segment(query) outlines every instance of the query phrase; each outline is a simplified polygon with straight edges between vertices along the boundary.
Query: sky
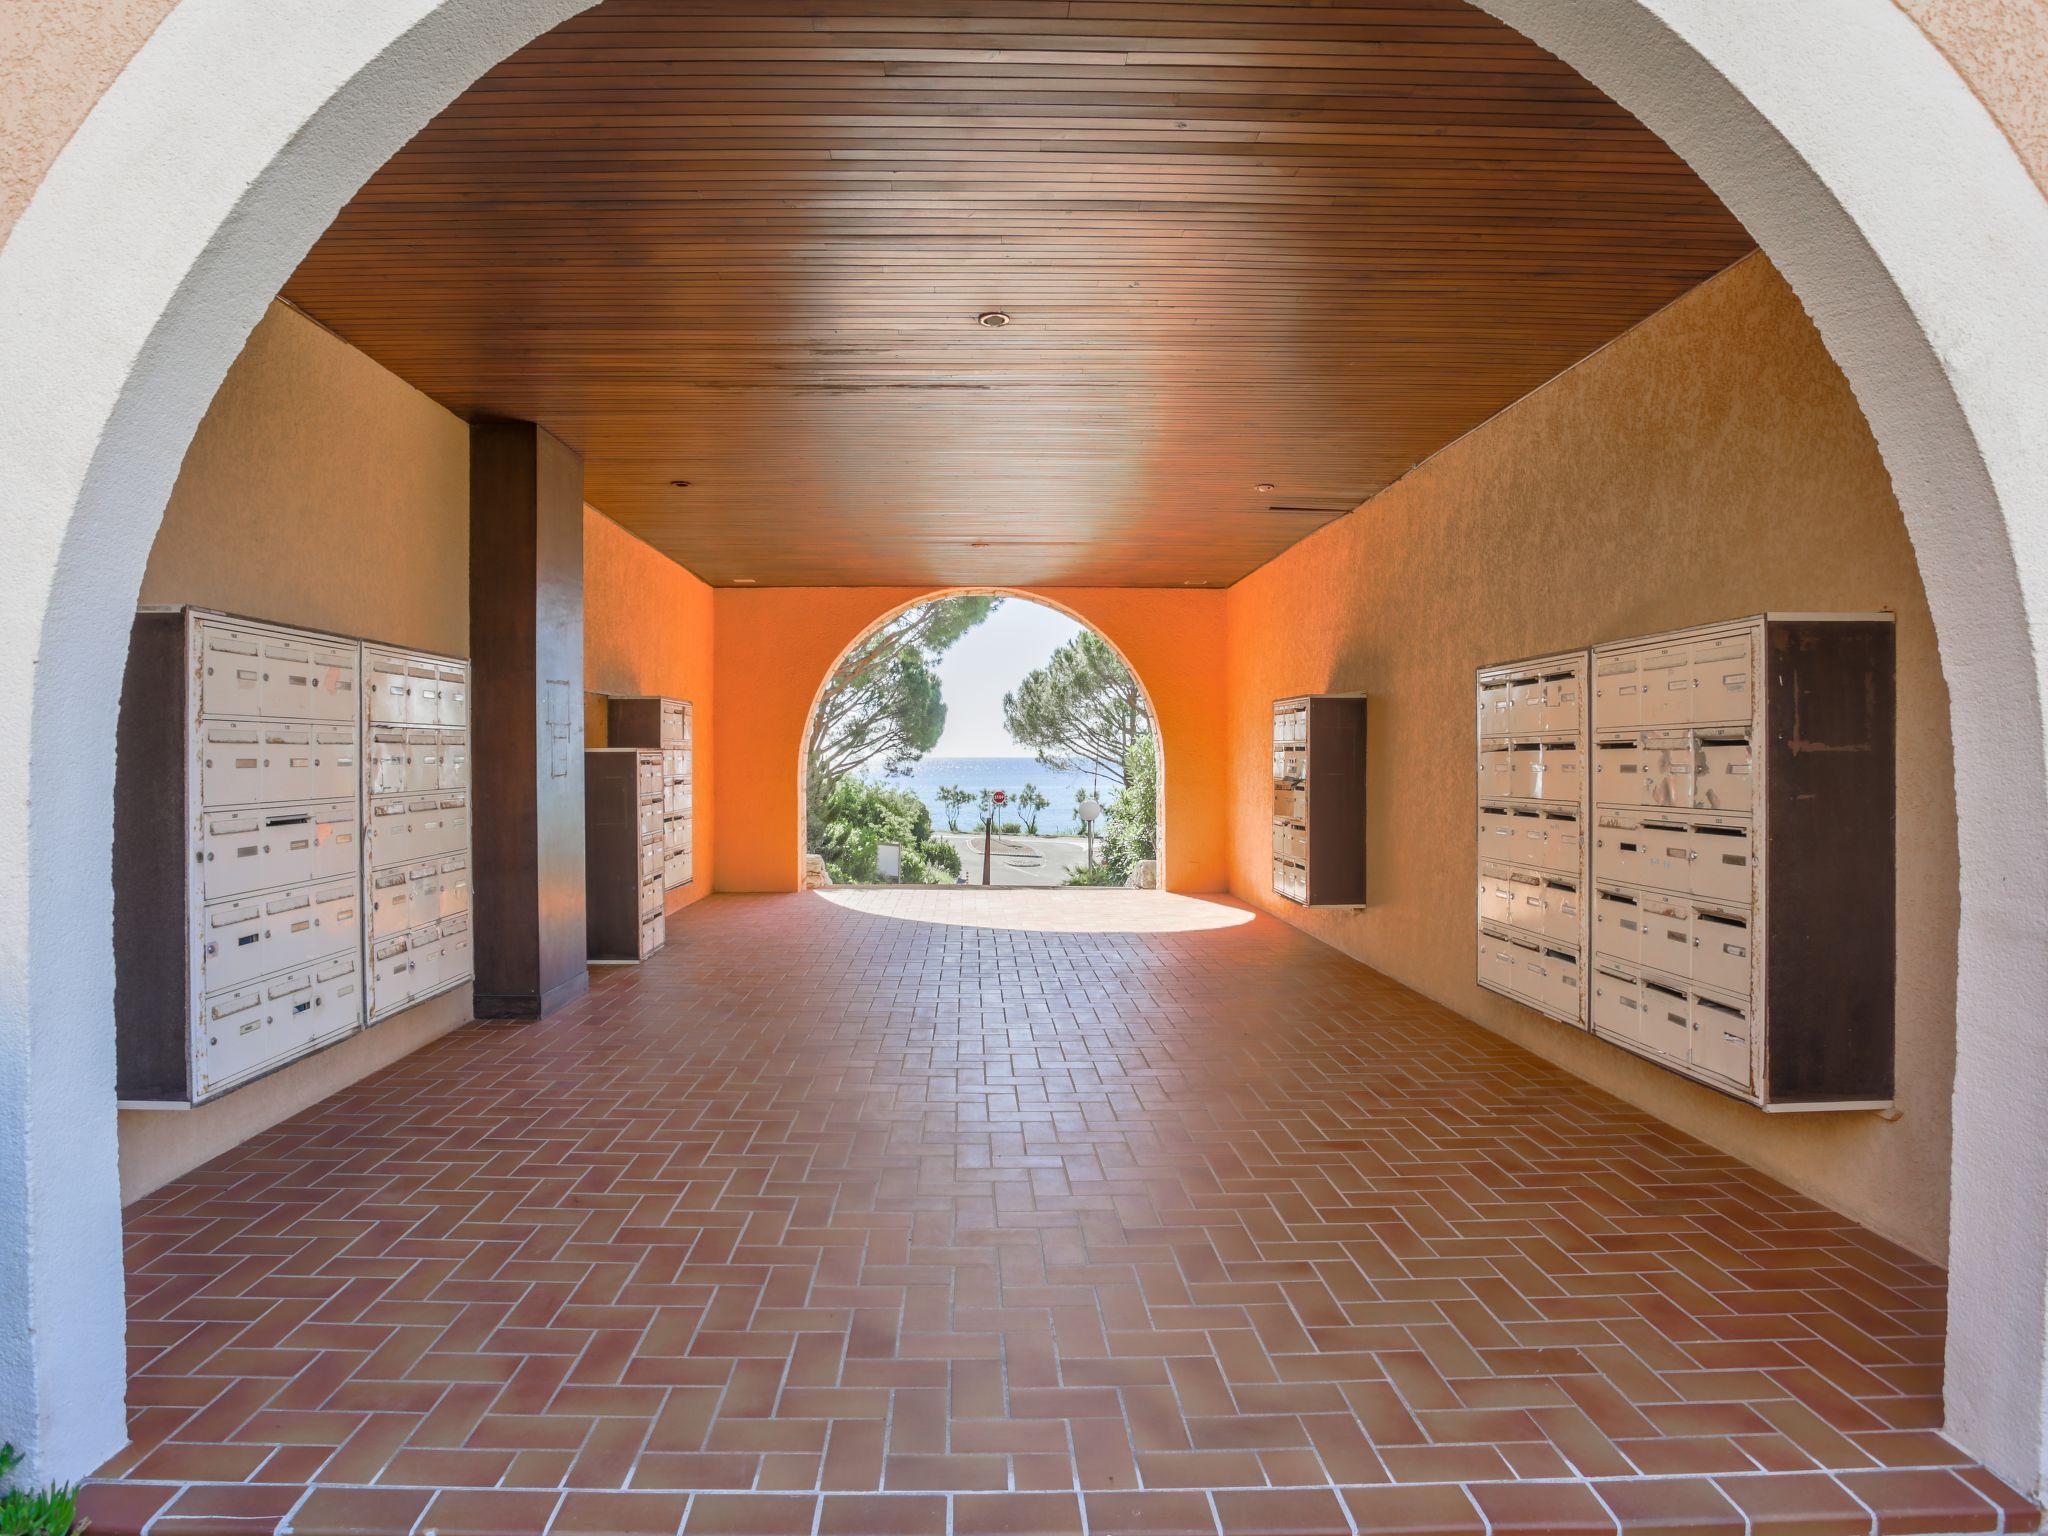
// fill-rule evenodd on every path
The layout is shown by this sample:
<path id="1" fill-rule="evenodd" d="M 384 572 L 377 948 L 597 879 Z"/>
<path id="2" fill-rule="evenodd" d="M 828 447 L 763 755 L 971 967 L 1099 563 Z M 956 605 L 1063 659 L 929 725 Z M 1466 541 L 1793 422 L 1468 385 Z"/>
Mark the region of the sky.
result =
<path id="1" fill-rule="evenodd" d="M 1013 742 L 1004 727 L 1001 701 L 1005 692 L 1013 690 L 1026 674 L 1045 663 L 1053 650 L 1080 632 L 1082 626 L 1051 607 L 1011 596 L 979 627 L 970 631 L 941 658 L 938 670 L 948 711 L 945 730 L 930 756 L 949 757 L 1031 756 L 1031 751 Z"/>

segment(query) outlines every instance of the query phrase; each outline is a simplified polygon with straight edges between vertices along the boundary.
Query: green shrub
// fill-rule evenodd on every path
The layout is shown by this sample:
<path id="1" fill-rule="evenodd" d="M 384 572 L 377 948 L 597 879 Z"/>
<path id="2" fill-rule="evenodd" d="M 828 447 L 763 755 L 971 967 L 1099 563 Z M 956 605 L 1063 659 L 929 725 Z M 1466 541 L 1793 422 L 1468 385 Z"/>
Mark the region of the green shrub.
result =
<path id="1" fill-rule="evenodd" d="M 868 884 L 880 880 L 876 851 L 882 842 L 895 842 L 902 847 L 901 869 L 903 883 L 950 884 L 961 869 L 960 853 L 949 843 L 935 836 L 928 807 L 912 792 L 889 788 L 858 777 L 843 778 L 813 811 L 818 828 L 811 851 L 822 854 L 834 884 Z"/>
<path id="2" fill-rule="evenodd" d="M 1158 827 L 1157 821 L 1158 783 L 1156 744 L 1149 732 L 1138 737 L 1126 754 L 1126 784 L 1105 806 L 1097 841 L 1095 870 L 1080 867 L 1070 872 L 1066 883 L 1078 885 L 1123 885 L 1138 861 L 1157 857 Z"/>
<path id="3" fill-rule="evenodd" d="M 22 1459 L 13 1444 L 0 1445 L 0 1508 L 0 1536 L 66 1536 L 83 1529 L 77 1517 L 77 1490 L 75 1486 L 54 1486 L 41 1490 L 30 1490 L 13 1486 L 13 1474 Z"/>

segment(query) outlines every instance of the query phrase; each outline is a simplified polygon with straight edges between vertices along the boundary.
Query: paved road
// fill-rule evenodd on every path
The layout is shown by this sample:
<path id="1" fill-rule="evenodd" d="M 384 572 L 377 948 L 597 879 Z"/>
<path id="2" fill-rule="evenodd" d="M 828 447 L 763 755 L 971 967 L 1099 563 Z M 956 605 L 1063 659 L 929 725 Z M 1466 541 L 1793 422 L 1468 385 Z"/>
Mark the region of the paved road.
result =
<path id="1" fill-rule="evenodd" d="M 1064 885 L 1068 871 L 1086 863 L 1086 840 L 1079 837 L 1035 837 L 998 835 L 993 839 L 990 883 L 996 886 L 1048 887 Z M 961 850 L 963 871 L 972 885 L 980 885 L 983 862 L 981 834 L 941 832 L 937 834 Z"/>

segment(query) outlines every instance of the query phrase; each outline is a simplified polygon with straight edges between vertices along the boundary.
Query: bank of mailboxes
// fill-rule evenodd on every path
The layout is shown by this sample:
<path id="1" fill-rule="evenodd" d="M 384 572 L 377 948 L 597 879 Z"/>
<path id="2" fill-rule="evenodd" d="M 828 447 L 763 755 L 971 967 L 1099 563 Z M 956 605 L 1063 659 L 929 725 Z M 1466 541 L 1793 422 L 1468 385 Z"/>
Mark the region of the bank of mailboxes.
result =
<path id="1" fill-rule="evenodd" d="M 1587 656 L 1576 652 L 1484 668 L 1477 674 L 1477 734 L 1478 978 L 1481 984 L 1564 1022 L 1579 1024 L 1585 1016 L 1585 872 L 1587 813 Z"/>
<path id="2" fill-rule="evenodd" d="M 1366 901 L 1366 699 L 1356 695 L 1314 695 L 1276 700 L 1273 705 L 1271 749 L 1272 793 L 1272 885 L 1275 895 L 1302 906 L 1357 906 Z"/>
<path id="3" fill-rule="evenodd" d="M 1487 797 L 1487 762 L 1512 708 L 1481 673 L 1480 981 L 1562 1018 L 1563 1009 L 1543 1005 L 1542 951 L 1551 942 L 1585 958 L 1583 1023 L 1599 1037 L 1767 1110 L 1881 1108 L 1892 1096 L 1894 932 L 1894 639 L 1889 615 L 1774 615 L 1605 645 L 1586 654 L 1592 680 L 1588 784 L 1572 871 L 1535 807 Z M 1569 875 L 1591 898 L 1579 906 L 1580 944 L 1565 945 L 1559 902 L 1544 886 Z"/>
<path id="4" fill-rule="evenodd" d="M 466 741 L 467 668 L 453 659 L 399 656 L 343 638 L 191 609 L 146 611 L 136 616 L 121 706 L 116 805 L 116 1004 L 120 1095 L 131 1103 L 201 1103 L 350 1034 L 381 1015 L 371 961 L 390 924 L 371 891 L 386 853 L 435 869 L 418 898 L 445 905 L 443 866 L 467 866 L 466 746 L 450 754 L 447 740 Z M 459 971 L 443 956 L 441 986 L 467 979 L 466 936 Z M 393 713 L 435 728 L 390 736 Z M 466 872 L 449 914 L 467 912 Z"/>
<path id="5" fill-rule="evenodd" d="M 1306 699 L 1275 701 L 1272 723 L 1273 833 L 1272 884 L 1276 896 L 1303 904 L 1307 901 L 1308 817 L 1307 772 L 1308 704 Z"/>
<path id="6" fill-rule="evenodd" d="M 657 751 L 661 759 L 662 879 L 665 892 L 688 885 L 694 878 L 693 800 L 694 712 L 691 701 L 657 696 L 612 698 L 607 701 L 607 739 L 610 747 Z"/>
<path id="7" fill-rule="evenodd" d="M 367 1016 L 372 1024 L 473 978 L 468 870 L 471 841 L 467 664 L 459 660 L 369 644 L 363 646 L 366 745 L 364 754 L 365 862 L 370 939 Z"/>

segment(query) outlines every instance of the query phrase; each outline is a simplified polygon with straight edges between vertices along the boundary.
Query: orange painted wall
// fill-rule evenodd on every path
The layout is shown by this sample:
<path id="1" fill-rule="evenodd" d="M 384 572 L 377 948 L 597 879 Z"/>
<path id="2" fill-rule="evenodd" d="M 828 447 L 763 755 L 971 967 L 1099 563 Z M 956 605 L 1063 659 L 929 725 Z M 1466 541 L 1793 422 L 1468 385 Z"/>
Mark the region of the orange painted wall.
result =
<path id="1" fill-rule="evenodd" d="M 716 689 L 720 704 L 716 889 L 730 891 L 781 891 L 800 885 L 802 849 L 798 823 L 800 756 L 804 733 L 818 689 L 844 650 L 875 622 L 944 588 L 722 588 L 715 591 Z M 1224 720 L 1224 594 L 1197 590 L 1021 588 L 1018 595 L 1040 597 L 1093 626 L 1124 653 L 1154 703 L 1164 752 L 1164 881 L 1169 890 L 1221 891 L 1227 880 Z"/>
<path id="2" fill-rule="evenodd" d="M 694 881 L 669 895 L 669 910 L 674 911 L 708 894 L 715 882 L 716 745 L 719 734 L 714 703 L 714 591 L 693 574 L 587 505 L 584 520 L 585 689 L 590 693 L 618 696 L 660 695 L 692 701 L 695 738 L 694 787 Z"/>

